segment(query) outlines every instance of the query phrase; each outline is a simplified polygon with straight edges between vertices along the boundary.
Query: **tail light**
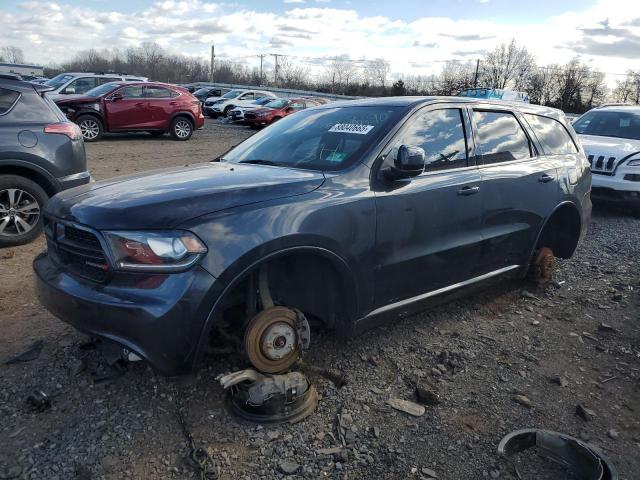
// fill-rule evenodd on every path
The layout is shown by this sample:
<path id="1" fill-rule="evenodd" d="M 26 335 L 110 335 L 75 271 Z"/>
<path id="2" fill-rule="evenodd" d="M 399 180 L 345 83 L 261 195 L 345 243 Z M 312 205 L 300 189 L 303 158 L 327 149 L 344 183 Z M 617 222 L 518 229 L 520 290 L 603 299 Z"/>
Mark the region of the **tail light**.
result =
<path id="1" fill-rule="evenodd" d="M 73 140 L 78 140 L 82 138 L 82 133 L 79 127 L 75 123 L 69 122 L 64 122 L 62 123 L 55 123 L 46 125 L 44 129 L 44 133 L 55 134 L 61 134 L 66 136 Z"/>

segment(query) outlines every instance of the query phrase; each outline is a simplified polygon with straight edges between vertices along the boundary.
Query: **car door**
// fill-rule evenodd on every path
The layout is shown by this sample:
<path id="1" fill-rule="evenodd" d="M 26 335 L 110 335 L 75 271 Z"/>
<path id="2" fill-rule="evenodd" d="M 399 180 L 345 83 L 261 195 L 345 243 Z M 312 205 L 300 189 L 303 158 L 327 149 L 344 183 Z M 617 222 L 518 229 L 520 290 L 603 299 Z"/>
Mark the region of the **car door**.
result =
<path id="1" fill-rule="evenodd" d="M 488 272 L 510 267 L 527 265 L 528 257 L 542 223 L 559 202 L 559 187 L 555 163 L 544 155 L 533 135 L 525 126 L 524 117 L 512 109 L 487 106 L 472 109 L 472 118 L 480 160 L 484 206 L 482 218 L 482 234 L 484 238 L 481 259 L 482 268 Z"/>
<path id="2" fill-rule="evenodd" d="M 428 107 L 415 115 L 395 138 L 386 152 L 383 166 L 392 161 L 401 145 L 422 147 L 426 153 L 426 167 L 421 175 L 408 179 L 382 182 L 385 188 L 376 190 L 376 243 L 375 300 L 376 308 L 421 296 L 480 275 L 477 267 L 482 239 L 481 234 L 482 192 L 480 175 L 474 163 L 473 145 L 468 114 L 465 106 L 448 104 L 444 106 Z M 381 174 L 373 172 L 379 178 Z"/>
<path id="3" fill-rule="evenodd" d="M 146 100 L 144 97 L 143 86 L 137 85 L 130 85 L 118 89 L 105 99 L 105 107 L 108 126 L 110 131 L 123 130 L 131 130 L 144 128 L 145 124 L 150 121 L 150 116 L 146 104 Z M 119 98 L 118 94 L 122 95 Z"/>
<path id="4" fill-rule="evenodd" d="M 178 104 L 177 100 L 172 96 L 173 92 L 167 88 L 159 86 L 144 86 L 146 106 L 149 113 L 149 120 L 145 125 L 150 128 L 158 129 L 162 129 L 166 128 L 172 114 L 175 110 Z"/>

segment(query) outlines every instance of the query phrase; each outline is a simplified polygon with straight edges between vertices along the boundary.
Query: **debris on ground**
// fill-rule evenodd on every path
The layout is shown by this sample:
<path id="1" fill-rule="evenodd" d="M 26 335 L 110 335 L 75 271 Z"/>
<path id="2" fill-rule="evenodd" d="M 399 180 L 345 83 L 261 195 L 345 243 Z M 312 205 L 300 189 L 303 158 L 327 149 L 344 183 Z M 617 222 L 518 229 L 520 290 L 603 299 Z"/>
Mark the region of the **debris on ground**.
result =
<path id="1" fill-rule="evenodd" d="M 44 346 L 44 341 L 40 340 L 37 340 L 30 345 L 25 351 L 13 357 L 5 362 L 5 365 L 15 364 L 28 362 L 37 359 L 40 355 Z"/>
<path id="2" fill-rule="evenodd" d="M 229 402 L 232 412 L 244 420 L 256 423 L 296 423 L 307 417 L 316 409 L 318 399 L 316 390 L 303 373 L 294 371 L 289 373 L 276 375 L 262 374 L 252 369 L 246 369 L 219 377 L 219 381 L 223 388 L 229 392 Z"/>
<path id="3" fill-rule="evenodd" d="M 528 408 L 532 408 L 534 406 L 533 405 L 531 401 L 527 396 L 521 394 L 517 394 L 512 397 L 515 402 Z"/>
<path id="4" fill-rule="evenodd" d="M 424 406 L 410 401 L 397 398 L 392 398 L 387 400 L 387 404 L 396 410 L 401 411 L 410 415 L 417 417 L 423 416 L 426 410 Z"/>
<path id="5" fill-rule="evenodd" d="M 47 394 L 41 390 L 35 390 L 27 397 L 26 402 L 32 409 L 38 412 L 43 412 L 51 407 L 51 401 Z"/>
<path id="6" fill-rule="evenodd" d="M 415 393 L 417 402 L 423 405 L 428 406 L 436 406 L 440 404 L 440 398 L 437 392 L 437 389 L 431 385 L 424 383 L 420 383 L 416 386 Z"/>
<path id="7" fill-rule="evenodd" d="M 581 404 L 578 404 L 575 411 L 577 416 L 581 418 L 585 421 L 591 421 L 597 416 L 595 412 Z"/>
<path id="8" fill-rule="evenodd" d="M 533 429 L 525 429 L 512 432 L 503 438 L 498 447 L 498 453 L 510 457 L 527 450 L 533 447 L 543 457 L 562 466 L 582 480 L 618 480 L 618 475 L 612 464 L 594 447 L 575 438 L 564 434 L 550 431 Z"/>

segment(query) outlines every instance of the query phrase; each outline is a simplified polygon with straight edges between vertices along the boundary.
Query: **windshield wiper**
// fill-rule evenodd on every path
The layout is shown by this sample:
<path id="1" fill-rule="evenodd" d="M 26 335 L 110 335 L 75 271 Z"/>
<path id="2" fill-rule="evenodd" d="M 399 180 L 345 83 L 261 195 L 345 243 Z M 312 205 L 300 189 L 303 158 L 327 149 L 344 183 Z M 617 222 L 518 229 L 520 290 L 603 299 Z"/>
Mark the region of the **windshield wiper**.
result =
<path id="1" fill-rule="evenodd" d="M 266 165 L 273 166 L 277 166 L 281 165 L 279 163 L 268 160 L 256 159 L 252 159 L 254 160 L 244 160 L 237 163 L 248 164 Z"/>

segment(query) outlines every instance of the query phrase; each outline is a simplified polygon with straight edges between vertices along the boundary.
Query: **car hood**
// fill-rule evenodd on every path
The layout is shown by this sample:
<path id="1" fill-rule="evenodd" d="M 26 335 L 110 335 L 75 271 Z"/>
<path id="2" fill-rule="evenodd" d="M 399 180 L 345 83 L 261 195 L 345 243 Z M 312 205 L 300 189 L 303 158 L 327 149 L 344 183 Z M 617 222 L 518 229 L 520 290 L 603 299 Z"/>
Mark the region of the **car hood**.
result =
<path id="1" fill-rule="evenodd" d="M 97 229 L 161 229 L 172 228 L 188 220 L 211 213 L 239 206 L 308 193 L 319 187 L 324 181 L 323 173 L 276 167 L 212 162 L 188 167 L 160 170 L 122 177 L 77 187 L 57 194 L 49 202 L 46 209 L 48 214 L 62 219 L 90 226 Z"/>
<path id="2" fill-rule="evenodd" d="M 584 135 L 578 135 L 587 156 L 592 165 L 592 170 L 601 171 L 613 170 L 621 161 L 630 156 L 640 152 L 640 140 L 627 139 L 611 137 Z M 599 162 L 599 157 L 603 157 L 602 162 Z M 611 158 L 615 159 L 610 161 Z"/>
<path id="3" fill-rule="evenodd" d="M 251 113 L 257 114 L 267 112 L 273 112 L 276 110 L 272 108 L 262 107 L 251 108 Z"/>

